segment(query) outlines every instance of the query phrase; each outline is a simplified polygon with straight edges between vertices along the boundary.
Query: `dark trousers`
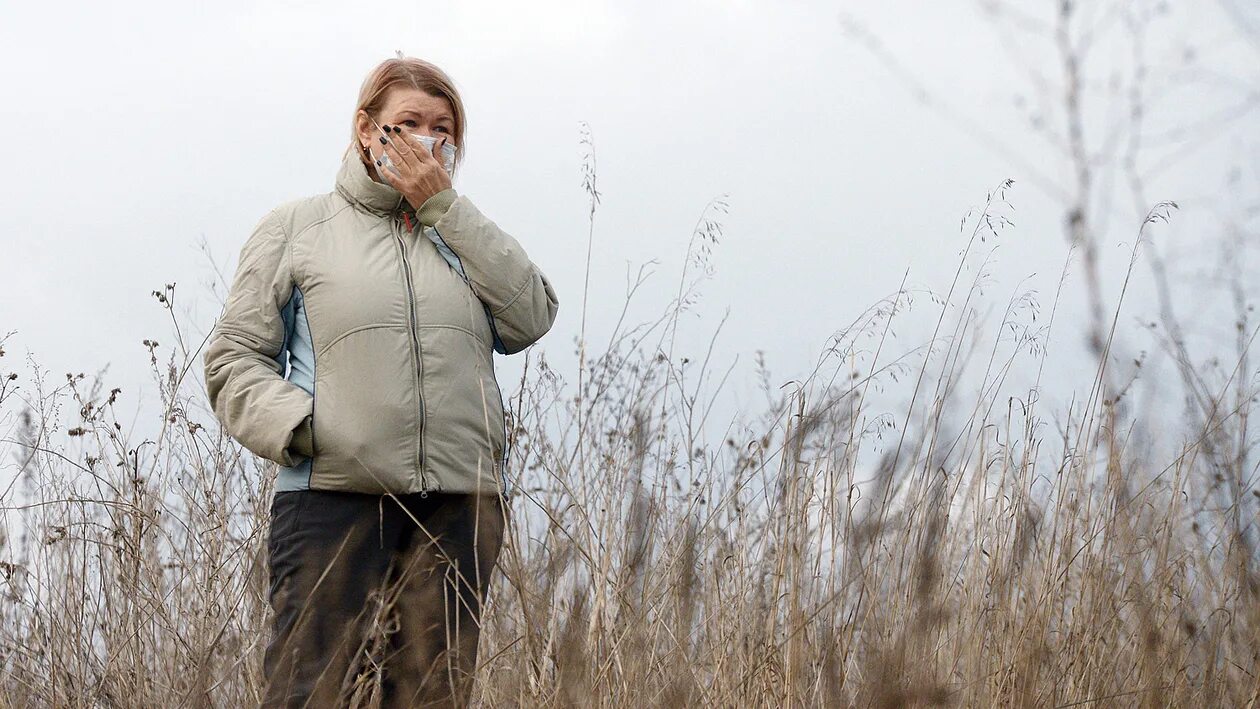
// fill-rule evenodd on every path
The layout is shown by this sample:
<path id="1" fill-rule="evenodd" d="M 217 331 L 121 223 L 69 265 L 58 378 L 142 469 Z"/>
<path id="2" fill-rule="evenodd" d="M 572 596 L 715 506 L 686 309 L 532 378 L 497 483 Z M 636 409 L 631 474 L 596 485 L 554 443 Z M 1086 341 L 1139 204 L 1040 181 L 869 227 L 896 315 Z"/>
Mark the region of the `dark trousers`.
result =
<path id="1" fill-rule="evenodd" d="M 276 492 L 271 509 L 270 560 L 270 601 L 275 614 L 274 634 L 264 653 L 265 707 L 342 707 L 360 704 L 375 691 L 382 697 L 381 707 L 463 706 L 468 702 L 475 668 L 482 602 L 499 552 L 508 511 L 501 496 L 434 492 L 392 496 L 316 490 Z"/>

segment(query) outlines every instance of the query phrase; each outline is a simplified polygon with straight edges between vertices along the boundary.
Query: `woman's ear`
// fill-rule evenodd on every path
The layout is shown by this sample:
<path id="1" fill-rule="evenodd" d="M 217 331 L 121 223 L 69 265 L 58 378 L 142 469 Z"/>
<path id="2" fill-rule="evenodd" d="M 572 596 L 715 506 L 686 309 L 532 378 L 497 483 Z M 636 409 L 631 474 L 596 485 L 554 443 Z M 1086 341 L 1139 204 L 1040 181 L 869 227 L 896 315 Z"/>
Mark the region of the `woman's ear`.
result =
<path id="1" fill-rule="evenodd" d="M 376 130 L 370 117 L 365 110 L 360 109 L 356 115 L 356 131 L 358 135 L 360 150 L 365 145 L 369 145 Z"/>

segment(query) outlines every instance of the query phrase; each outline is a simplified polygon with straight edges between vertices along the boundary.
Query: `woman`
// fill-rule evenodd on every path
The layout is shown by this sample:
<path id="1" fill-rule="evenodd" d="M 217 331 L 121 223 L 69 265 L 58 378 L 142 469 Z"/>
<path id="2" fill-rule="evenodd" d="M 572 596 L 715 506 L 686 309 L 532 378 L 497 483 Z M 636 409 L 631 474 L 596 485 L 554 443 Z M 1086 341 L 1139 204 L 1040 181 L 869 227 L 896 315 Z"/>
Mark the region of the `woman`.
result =
<path id="1" fill-rule="evenodd" d="M 281 204 L 263 218 L 242 248 L 233 284 L 204 356 L 208 397 L 225 430 L 251 452 L 280 464 L 271 512 L 270 601 L 275 612 L 274 635 L 265 653 L 266 706 L 340 706 L 378 679 L 384 706 L 462 705 L 468 700 L 477 651 L 479 611 L 507 521 L 503 405 L 494 375 L 492 352 L 519 353 L 550 330 L 559 305 L 551 284 L 518 243 L 453 188 L 444 160 L 455 152 L 452 168 L 462 162 L 465 128 L 464 106 L 448 75 L 428 61 L 402 57 L 381 62 L 363 82 L 353 120 L 353 137 L 330 192 Z"/>

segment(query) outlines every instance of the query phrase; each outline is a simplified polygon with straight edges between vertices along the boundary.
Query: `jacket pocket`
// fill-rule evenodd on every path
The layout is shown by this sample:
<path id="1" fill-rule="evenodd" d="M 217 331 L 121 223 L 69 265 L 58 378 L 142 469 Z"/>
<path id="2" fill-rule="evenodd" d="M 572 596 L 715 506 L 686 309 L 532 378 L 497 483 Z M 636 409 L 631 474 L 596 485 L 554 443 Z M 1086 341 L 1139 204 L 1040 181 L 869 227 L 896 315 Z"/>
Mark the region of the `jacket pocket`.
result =
<path id="1" fill-rule="evenodd" d="M 401 325 L 374 325 L 355 328 L 339 336 L 320 351 L 316 368 L 313 423 L 314 459 L 310 487 L 378 493 L 406 491 L 418 471 L 420 403 L 416 396 L 416 375 L 409 328 Z"/>

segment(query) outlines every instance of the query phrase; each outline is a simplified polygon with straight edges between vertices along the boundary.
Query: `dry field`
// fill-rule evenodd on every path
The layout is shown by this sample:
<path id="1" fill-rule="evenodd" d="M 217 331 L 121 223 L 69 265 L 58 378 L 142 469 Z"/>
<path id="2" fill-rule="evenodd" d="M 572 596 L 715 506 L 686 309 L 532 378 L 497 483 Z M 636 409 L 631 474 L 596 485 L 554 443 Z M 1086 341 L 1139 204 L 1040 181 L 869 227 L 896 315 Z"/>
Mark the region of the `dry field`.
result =
<path id="1" fill-rule="evenodd" d="M 573 339 L 574 333 L 555 332 L 529 352 L 523 379 L 501 383 L 511 409 L 513 521 L 486 612 L 475 701 L 481 706 L 811 706 L 1246 707 L 1260 699 L 1260 576 L 1257 572 L 1256 487 L 1249 422 L 1256 368 L 1250 350 L 1257 327 L 1240 312 L 1235 360 L 1197 366 L 1172 342 L 1168 352 L 1185 407 L 1172 418 L 1135 402 L 1143 370 L 1114 356 L 1113 343 L 1132 337 L 1123 299 L 1115 303 L 1104 363 L 1071 382 L 1042 382 L 1045 358 L 1081 345 L 1055 293 L 1011 298 L 997 324 L 977 318 L 984 259 L 1004 228 L 1001 188 L 965 223 L 957 278 L 931 297 L 899 289 L 837 332 L 805 377 L 783 382 L 759 366 L 764 403 L 721 429 L 710 420 L 713 399 L 728 380 L 703 353 L 685 358 L 674 349 L 675 333 L 703 277 L 725 203 L 710 204 L 692 236 L 676 300 L 658 320 L 627 327 L 623 311 L 597 315 L 619 324 L 605 347 L 581 347 L 581 374 L 553 370 L 544 353 Z M 0 541 L 0 707 L 242 707 L 257 703 L 269 617 L 264 553 L 273 464 L 258 460 L 219 432 L 200 384 L 201 343 L 175 315 L 173 286 L 154 295 L 171 313 L 171 332 L 147 345 L 166 416 L 157 435 L 135 436 L 116 414 L 123 393 L 90 378 L 22 369 L 11 352 L 0 358 L 4 536 Z M 920 346 L 905 348 L 888 334 L 907 308 L 939 314 Z M 1069 408 L 1053 411 L 1041 403 L 1050 389 L 1077 393 Z M 368 670 L 354 689 L 358 702 L 371 706 L 374 675 Z M 1166 218 L 1171 205 L 1160 205 L 1135 234 Z M 564 305 L 591 320 L 576 293 Z"/>

